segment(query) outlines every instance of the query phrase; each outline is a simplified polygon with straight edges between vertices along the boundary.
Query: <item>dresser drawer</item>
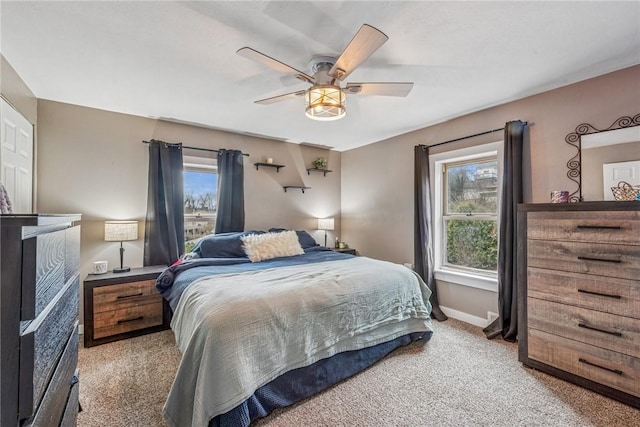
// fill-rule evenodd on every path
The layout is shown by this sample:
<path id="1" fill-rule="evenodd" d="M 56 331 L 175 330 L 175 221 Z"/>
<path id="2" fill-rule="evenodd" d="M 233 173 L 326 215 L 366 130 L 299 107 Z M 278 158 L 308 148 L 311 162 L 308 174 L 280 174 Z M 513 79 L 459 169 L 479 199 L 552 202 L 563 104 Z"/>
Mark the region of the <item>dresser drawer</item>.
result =
<path id="1" fill-rule="evenodd" d="M 528 224 L 527 233 L 529 239 L 545 239 L 552 240 L 609 243 L 640 245 L 640 211 L 567 211 L 565 212 L 529 212 L 527 219 Z"/>
<path id="2" fill-rule="evenodd" d="M 27 418 L 31 416 L 40 400 L 61 356 L 78 316 L 79 281 L 77 274 L 74 279 L 70 280 L 54 299 L 57 303 L 41 313 L 37 319 L 33 321 L 20 337 L 21 356 L 20 367 L 21 383 L 20 396 L 20 418 Z"/>
<path id="3" fill-rule="evenodd" d="M 93 290 L 93 301 L 94 313 L 116 310 L 162 301 L 162 297 L 155 288 L 155 280 L 144 280 L 135 282 L 98 287 Z"/>
<path id="4" fill-rule="evenodd" d="M 640 396 L 640 359 L 595 346 L 549 334 L 541 331 L 529 329 L 528 333 L 529 353 L 529 358 L 533 359 L 554 367 L 608 386 L 636 396 Z"/>
<path id="5" fill-rule="evenodd" d="M 527 240 L 527 259 L 528 267 L 535 267 L 556 270 L 590 274 L 611 277 L 636 280 L 640 277 L 640 246 L 607 244 L 600 244 L 577 242 L 568 242 L 544 240 Z"/>
<path id="6" fill-rule="evenodd" d="M 563 303 L 613 314 L 640 319 L 640 281 L 553 270 L 529 267 L 527 272 L 528 290 L 529 297 Z"/>
<path id="7" fill-rule="evenodd" d="M 69 339 L 55 371 L 53 375 L 35 415 L 26 425 L 29 427 L 44 427 L 57 426 L 62 419 L 71 389 L 74 375 L 78 361 L 78 332 L 77 323 Z"/>
<path id="8" fill-rule="evenodd" d="M 536 329 L 563 337 L 609 349 L 634 357 L 640 357 L 640 322 L 634 319 L 577 307 L 529 297 L 527 301 L 528 305 L 528 328 Z M 532 347 L 529 342 L 530 352 Z"/>
<path id="9" fill-rule="evenodd" d="M 158 301 L 150 304 L 138 305 L 120 309 L 95 313 L 94 318 L 94 338 L 96 339 L 127 332 L 159 325 L 163 324 L 163 303 L 161 297 L 157 297 Z"/>
<path id="10" fill-rule="evenodd" d="M 77 369 L 73 378 L 71 387 L 67 401 L 59 427 L 77 427 L 77 418 L 79 410 L 79 374 Z"/>

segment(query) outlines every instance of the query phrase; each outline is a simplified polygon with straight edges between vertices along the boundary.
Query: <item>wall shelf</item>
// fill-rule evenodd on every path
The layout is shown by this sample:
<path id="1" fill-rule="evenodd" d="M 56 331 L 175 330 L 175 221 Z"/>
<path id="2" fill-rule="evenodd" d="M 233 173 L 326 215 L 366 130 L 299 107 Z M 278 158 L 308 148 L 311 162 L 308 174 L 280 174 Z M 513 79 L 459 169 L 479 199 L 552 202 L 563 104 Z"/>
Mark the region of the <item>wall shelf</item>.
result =
<path id="1" fill-rule="evenodd" d="M 285 165 L 284 165 L 269 163 L 258 162 L 253 164 L 256 166 L 256 170 L 259 170 L 259 166 L 268 167 L 276 168 L 277 172 L 279 172 L 279 169 L 283 167 L 285 167 Z"/>
<path id="2" fill-rule="evenodd" d="M 321 172 L 326 178 L 326 174 L 332 172 L 332 170 L 316 168 L 307 168 L 307 170 L 309 176 L 312 171 L 317 172 Z"/>
<path id="3" fill-rule="evenodd" d="M 300 189 L 304 194 L 306 189 L 310 189 L 312 187 L 300 186 L 283 186 L 284 191 L 287 192 L 287 189 Z"/>

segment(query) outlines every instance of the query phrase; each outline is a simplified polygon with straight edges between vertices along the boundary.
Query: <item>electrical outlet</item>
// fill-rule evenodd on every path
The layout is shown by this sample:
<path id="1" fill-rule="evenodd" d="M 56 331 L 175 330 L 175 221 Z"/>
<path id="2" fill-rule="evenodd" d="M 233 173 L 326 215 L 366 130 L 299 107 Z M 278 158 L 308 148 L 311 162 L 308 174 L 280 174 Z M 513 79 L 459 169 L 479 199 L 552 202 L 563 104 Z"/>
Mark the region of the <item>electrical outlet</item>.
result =
<path id="1" fill-rule="evenodd" d="M 487 313 L 487 317 L 489 324 L 491 323 L 498 318 L 498 314 L 497 313 L 488 311 Z"/>

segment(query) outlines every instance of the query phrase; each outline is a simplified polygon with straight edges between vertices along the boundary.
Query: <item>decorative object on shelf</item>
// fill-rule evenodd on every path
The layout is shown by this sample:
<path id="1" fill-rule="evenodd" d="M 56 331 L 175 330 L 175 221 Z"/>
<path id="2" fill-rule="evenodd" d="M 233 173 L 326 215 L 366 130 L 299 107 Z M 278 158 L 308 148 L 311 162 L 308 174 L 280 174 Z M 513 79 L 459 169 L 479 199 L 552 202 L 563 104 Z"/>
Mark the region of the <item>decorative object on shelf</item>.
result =
<path id="1" fill-rule="evenodd" d="M 300 189 L 304 194 L 306 189 L 311 189 L 311 187 L 301 186 L 283 186 L 284 192 L 287 192 L 287 189 Z"/>
<path id="2" fill-rule="evenodd" d="M 327 231 L 330 230 L 330 231 L 334 230 L 334 218 L 318 218 L 318 229 L 324 231 L 324 246 L 327 247 Z"/>
<path id="3" fill-rule="evenodd" d="M 120 241 L 120 267 L 113 270 L 114 273 L 121 273 L 130 271 L 130 267 L 123 266 L 123 256 L 124 254 L 123 241 L 133 241 L 138 239 L 138 221 L 105 221 L 105 241 Z"/>
<path id="4" fill-rule="evenodd" d="M 611 190 L 616 201 L 633 201 L 637 200 L 640 195 L 640 186 L 634 186 L 625 181 L 620 181 L 617 187 L 611 187 Z"/>
<path id="5" fill-rule="evenodd" d="M 321 170 L 327 169 L 328 163 L 327 159 L 323 157 L 317 157 L 312 163 L 314 169 L 323 169 Z"/>
<path id="6" fill-rule="evenodd" d="M 551 192 L 551 197 L 550 195 L 551 203 L 568 203 L 569 201 L 569 192 L 564 190 L 556 190 Z"/>
<path id="7" fill-rule="evenodd" d="M 276 168 L 277 172 L 279 172 L 279 169 L 286 166 L 283 165 L 266 162 L 258 162 L 253 164 L 256 166 L 256 170 L 260 170 L 259 169 L 260 166 L 267 167 Z"/>
<path id="8" fill-rule="evenodd" d="M 265 163 L 269 164 L 273 164 L 273 158 L 266 158 L 265 161 Z"/>
<path id="9" fill-rule="evenodd" d="M 349 246 L 344 242 L 339 242 L 339 249 L 345 249 Z"/>

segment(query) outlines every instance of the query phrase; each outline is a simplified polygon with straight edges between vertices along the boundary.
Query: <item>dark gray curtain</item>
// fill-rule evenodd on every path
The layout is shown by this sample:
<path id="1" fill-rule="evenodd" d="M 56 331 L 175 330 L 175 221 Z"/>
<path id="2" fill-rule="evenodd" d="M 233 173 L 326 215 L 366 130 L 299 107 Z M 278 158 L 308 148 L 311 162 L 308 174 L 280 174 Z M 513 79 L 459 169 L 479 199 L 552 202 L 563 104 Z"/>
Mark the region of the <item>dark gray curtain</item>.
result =
<path id="1" fill-rule="evenodd" d="M 160 141 L 152 140 L 149 144 L 148 200 L 145 229 L 144 260 L 144 265 L 169 265 L 176 261 L 184 251 L 184 201 L 182 146 L 178 144 L 170 144 Z"/>
<path id="2" fill-rule="evenodd" d="M 420 275 L 431 291 L 430 302 L 432 306 L 431 316 L 439 321 L 447 320 L 447 316 L 440 309 L 438 300 L 436 284 L 433 274 L 434 269 L 433 256 L 432 208 L 430 190 L 429 161 L 428 146 L 419 145 L 414 147 L 415 167 L 415 183 L 414 187 L 415 193 L 414 226 L 414 259 L 415 271 Z"/>
<path id="3" fill-rule="evenodd" d="M 217 159 L 218 174 L 217 215 L 216 220 L 215 233 L 244 231 L 245 214 L 244 209 L 244 187 L 243 156 L 241 151 L 220 149 L 218 152 L 218 161 Z"/>
<path id="4" fill-rule="evenodd" d="M 517 258 L 516 254 L 517 232 L 516 222 L 517 214 L 517 205 L 523 201 L 522 164 L 524 135 L 527 123 L 518 120 L 506 123 L 504 135 L 503 179 L 500 212 L 500 222 L 498 256 L 498 263 L 499 317 L 484 329 L 485 335 L 490 339 L 500 336 L 506 341 L 515 342 L 517 338 L 517 275 L 516 266 Z"/>

